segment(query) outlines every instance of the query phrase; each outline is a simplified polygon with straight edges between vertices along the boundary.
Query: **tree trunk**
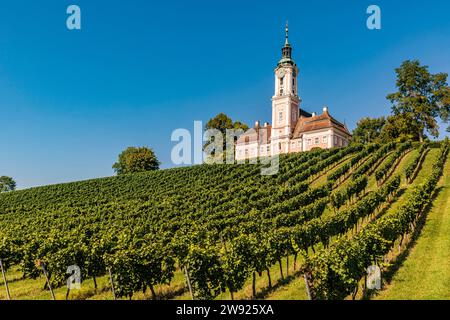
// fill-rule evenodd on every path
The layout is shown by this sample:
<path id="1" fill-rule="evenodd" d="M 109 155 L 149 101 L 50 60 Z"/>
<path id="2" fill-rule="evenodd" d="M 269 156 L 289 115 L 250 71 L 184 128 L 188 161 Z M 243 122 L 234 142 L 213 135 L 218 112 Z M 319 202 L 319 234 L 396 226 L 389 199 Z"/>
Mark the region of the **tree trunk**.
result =
<path id="1" fill-rule="evenodd" d="M 297 258 L 298 254 L 296 253 L 295 252 L 294 259 L 294 265 L 293 263 L 294 272 L 296 270 L 296 266 Z"/>
<path id="2" fill-rule="evenodd" d="M 229 288 L 231 300 L 234 300 L 234 294 L 232 289 L 230 285 Z"/>
<path id="3" fill-rule="evenodd" d="M 286 277 L 290 276 L 289 275 L 289 255 L 287 255 L 286 258 Z"/>
<path id="4" fill-rule="evenodd" d="M 398 247 L 398 253 L 402 252 L 401 251 L 401 247 L 403 242 L 404 236 L 402 233 L 401 237 Z"/>
<path id="5" fill-rule="evenodd" d="M 267 268 L 267 272 L 268 280 L 269 288 L 272 288 L 272 285 L 270 272 L 269 268 Z"/>
<path id="6" fill-rule="evenodd" d="M 279 261 L 278 259 L 280 271 L 281 279 L 285 279 L 284 278 L 282 267 L 282 263 L 280 258 Z"/>
<path id="7" fill-rule="evenodd" d="M 149 285 L 152 295 L 152 300 L 156 300 L 156 294 L 154 288 L 152 284 Z"/>
<path id="8" fill-rule="evenodd" d="M 98 286 L 97 285 L 96 277 L 94 275 L 93 279 L 94 285 L 95 290 L 97 290 Z"/>
<path id="9" fill-rule="evenodd" d="M 357 285 L 352 295 L 352 300 L 355 300 L 356 296 L 358 292 L 359 286 Z"/>

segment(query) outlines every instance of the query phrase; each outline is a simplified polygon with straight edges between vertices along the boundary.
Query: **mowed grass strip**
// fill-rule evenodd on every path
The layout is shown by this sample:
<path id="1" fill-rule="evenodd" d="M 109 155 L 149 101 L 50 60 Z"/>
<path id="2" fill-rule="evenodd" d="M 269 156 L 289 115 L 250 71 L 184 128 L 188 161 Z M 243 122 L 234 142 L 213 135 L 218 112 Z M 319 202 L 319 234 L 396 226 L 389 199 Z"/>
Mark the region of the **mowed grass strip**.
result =
<path id="1" fill-rule="evenodd" d="M 52 299 L 50 291 L 45 286 L 45 278 L 42 276 L 36 279 L 23 278 L 22 273 L 16 266 L 7 271 L 7 277 L 11 298 L 13 300 L 48 300 Z M 112 300 L 113 298 L 109 277 L 107 276 L 97 277 L 97 289 L 95 289 L 93 278 L 84 279 L 81 284 L 81 288 L 71 290 L 67 300 Z M 183 294 L 185 290 L 185 283 L 184 274 L 180 271 L 176 271 L 170 285 L 159 285 L 154 287 L 157 294 L 157 298 L 167 299 L 177 295 Z M 56 300 L 66 300 L 67 287 L 63 286 L 54 289 L 55 296 Z M 149 300 L 152 298 L 149 288 L 145 293 L 141 292 L 136 292 L 133 296 L 132 300 Z M 3 278 L 0 276 L 0 300 L 6 300 L 6 291 L 4 285 Z M 124 297 L 120 300 L 128 299 Z"/>
<path id="2" fill-rule="evenodd" d="M 419 300 L 426 299 L 450 299 L 450 173 L 450 156 L 448 156 L 443 176 L 438 185 L 438 193 L 426 217 L 425 223 L 414 245 L 410 250 L 408 255 L 398 270 L 394 275 L 390 283 L 374 298 L 379 299 L 393 300 L 400 299 L 415 299 Z M 428 171 L 432 168 L 422 168 Z"/>

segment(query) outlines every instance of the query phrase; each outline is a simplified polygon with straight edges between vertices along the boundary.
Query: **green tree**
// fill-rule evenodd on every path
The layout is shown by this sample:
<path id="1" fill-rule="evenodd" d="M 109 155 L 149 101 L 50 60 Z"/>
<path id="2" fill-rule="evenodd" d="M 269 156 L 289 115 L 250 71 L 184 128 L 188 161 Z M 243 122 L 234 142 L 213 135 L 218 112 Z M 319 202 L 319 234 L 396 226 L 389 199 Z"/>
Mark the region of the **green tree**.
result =
<path id="1" fill-rule="evenodd" d="M 439 117 L 445 124 L 449 121 L 450 105 L 450 90 L 447 83 L 447 73 L 430 74 L 427 66 L 422 66 L 418 60 L 406 60 L 400 67 L 396 69 L 397 78 L 396 85 L 399 91 L 386 96 L 392 102 L 392 111 L 395 116 L 400 116 L 412 121 L 411 125 L 417 132 L 418 140 L 423 141 L 425 131 L 429 132 L 432 136 L 437 137 L 439 127 L 436 120 Z"/>
<path id="2" fill-rule="evenodd" d="M 205 130 L 212 129 L 217 129 L 220 131 L 225 135 L 227 129 L 243 129 L 244 131 L 248 130 L 249 127 L 245 124 L 239 121 L 232 122 L 234 121 L 224 113 L 219 113 L 219 114 L 209 120 L 205 126 Z"/>
<path id="3" fill-rule="evenodd" d="M 160 162 L 158 160 L 154 152 L 151 148 L 145 147 L 129 147 L 119 155 L 118 160 L 112 167 L 118 175 L 125 174 L 142 172 L 155 170 L 159 169 Z"/>
<path id="4" fill-rule="evenodd" d="M 250 128 L 246 124 L 239 121 L 232 122 L 234 121 L 224 113 L 220 113 L 213 118 L 212 118 L 206 123 L 205 127 L 205 131 L 211 129 L 215 129 L 219 130 L 222 134 L 223 140 L 223 151 L 226 147 L 226 129 L 233 129 L 237 130 L 242 129 L 244 133 Z M 219 154 L 215 155 L 213 151 L 209 156 L 220 156 Z M 207 141 L 204 146 L 208 145 Z M 223 156 L 225 157 L 226 155 L 224 152 Z M 235 137 L 236 141 L 238 137 Z"/>
<path id="5" fill-rule="evenodd" d="M 0 193 L 5 192 L 12 191 L 16 189 L 16 183 L 11 177 L 5 176 L 1 176 L 0 179 Z"/>
<path id="6" fill-rule="evenodd" d="M 402 115 L 397 115 L 389 116 L 386 120 L 386 122 L 383 127 L 380 134 L 380 141 L 383 142 L 399 141 L 412 140 L 420 140 L 419 133 L 419 129 L 420 125 L 414 119 L 411 114 L 404 114 Z"/>
<path id="7" fill-rule="evenodd" d="M 353 131 L 352 136 L 352 142 L 359 143 L 365 143 L 376 142 L 380 135 L 382 129 L 386 121 L 385 117 L 375 118 L 366 117 L 361 119 L 357 122 L 357 127 Z"/>

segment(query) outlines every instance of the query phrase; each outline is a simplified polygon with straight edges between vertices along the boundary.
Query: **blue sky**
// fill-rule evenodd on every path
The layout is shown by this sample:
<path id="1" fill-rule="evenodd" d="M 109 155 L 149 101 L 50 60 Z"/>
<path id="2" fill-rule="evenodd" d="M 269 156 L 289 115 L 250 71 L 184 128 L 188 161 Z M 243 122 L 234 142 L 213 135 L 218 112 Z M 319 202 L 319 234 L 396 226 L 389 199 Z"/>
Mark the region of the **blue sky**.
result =
<path id="1" fill-rule="evenodd" d="M 255 120 L 270 121 L 273 89 L 273 70 L 279 58 L 284 35 L 284 22 L 289 19 L 293 55 L 300 69 L 299 92 L 306 110 L 320 112 L 323 105 L 328 105 L 332 114 L 353 129 L 358 119 L 365 116 L 381 116 L 389 113 L 390 107 L 385 95 L 395 90 L 395 69 L 406 59 L 418 59 L 433 72 L 450 72 L 450 1 L 380 1 L 376 0 L 294 1 L 186 1 L 39 0 L 27 1 L 17 0 L 0 3 L 0 117 L 2 133 L 0 140 L 0 175 L 14 176 L 20 188 L 113 175 L 111 166 L 124 147 L 146 145 L 154 148 L 164 167 L 170 167 L 171 133 L 176 128 L 192 129 L 194 120 L 206 120 L 221 112 L 252 125 Z M 66 9 L 71 3 L 81 7 L 82 30 L 69 31 L 66 27 Z M 382 30 L 366 29 L 366 8 L 371 4 L 380 5 L 382 15 Z"/>

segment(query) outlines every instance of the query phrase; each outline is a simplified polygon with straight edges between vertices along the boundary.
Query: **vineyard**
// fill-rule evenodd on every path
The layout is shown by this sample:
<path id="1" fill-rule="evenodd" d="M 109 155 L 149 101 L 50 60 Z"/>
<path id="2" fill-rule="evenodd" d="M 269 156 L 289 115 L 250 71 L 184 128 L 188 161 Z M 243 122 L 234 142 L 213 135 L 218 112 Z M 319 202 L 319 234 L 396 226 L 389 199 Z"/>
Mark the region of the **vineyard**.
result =
<path id="1" fill-rule="evenodd" d="M 369 296 L 364 281 L 368 266 L 377 265 L 384 270 L 407 246 L 422 216 L 431 202 L 437 185 L 443 175 L 448 175 L 448 140 L 438 143 L 400 143 L 356 145 L 339 149 L 319 150 L 281 156 L 279 173 L 273 176 L 260 175 L 262 164 L 223 165 L 201 165 L 21 190 L 0 195 L 0 259 L 5 277 L 0 282 L 6 289 L 0 292 L 0 298 L 23 299 L 172 299 L 217 299 L 286 298 L 283 294 L 288 290 L 299 293 L 288 298 L 303 299 L 343 299 Z M 74 265 L 80 267 L 83 289 L 67 291 L 67 268 Z"/>

